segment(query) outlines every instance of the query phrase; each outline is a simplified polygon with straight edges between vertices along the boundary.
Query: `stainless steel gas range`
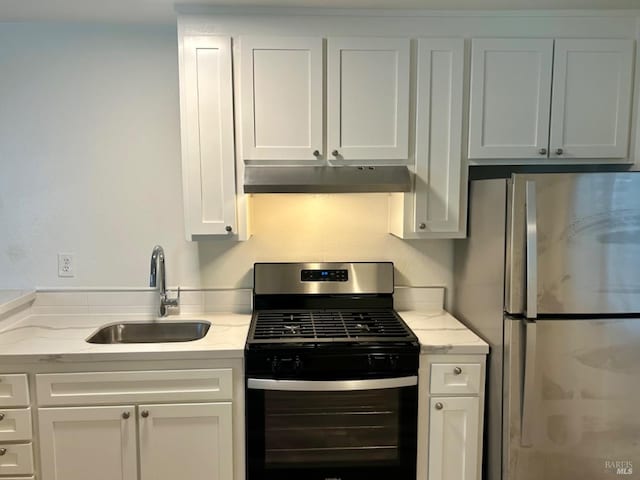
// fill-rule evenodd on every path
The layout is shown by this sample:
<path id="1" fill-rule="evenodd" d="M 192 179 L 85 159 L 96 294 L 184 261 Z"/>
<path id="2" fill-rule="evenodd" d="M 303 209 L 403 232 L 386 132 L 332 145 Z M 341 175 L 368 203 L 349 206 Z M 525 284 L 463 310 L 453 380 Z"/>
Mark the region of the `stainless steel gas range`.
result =
<path id="1" fill-rule="evenodd" d="M 247 464 L 248 480 L 348 480 L 375 479 L 416 480 L 417 381 L 419 346 L 417 339 L 393 308 L 393 263 L 379 263 L 257 263 L 254 267 L 254 311 L 245 353 L 247 420 Z"/>

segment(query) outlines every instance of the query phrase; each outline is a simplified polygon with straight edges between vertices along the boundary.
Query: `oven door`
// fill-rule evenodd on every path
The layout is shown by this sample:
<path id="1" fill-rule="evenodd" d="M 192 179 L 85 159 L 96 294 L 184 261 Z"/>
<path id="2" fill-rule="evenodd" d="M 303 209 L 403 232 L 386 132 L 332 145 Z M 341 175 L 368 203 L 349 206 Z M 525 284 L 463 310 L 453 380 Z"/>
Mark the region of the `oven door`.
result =
<path id="1" fill-rule="evenodd" d="M 416 480 L 417 376 L 405 377 L 365 380 L 319 381 L 278 380 L 249 378 L 247 382 L 247 459 L 249 480 L 301 479 L 308 480 L 349 480 L 374 479 Z"/>

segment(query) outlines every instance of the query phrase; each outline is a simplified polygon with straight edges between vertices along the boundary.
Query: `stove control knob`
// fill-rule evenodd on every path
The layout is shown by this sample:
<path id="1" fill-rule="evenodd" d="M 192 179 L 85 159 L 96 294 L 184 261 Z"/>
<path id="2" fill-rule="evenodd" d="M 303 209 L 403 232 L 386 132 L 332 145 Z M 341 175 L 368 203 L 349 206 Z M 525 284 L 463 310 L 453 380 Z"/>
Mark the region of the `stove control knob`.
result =
<path id="1" fill-rule="evenodd" d="M 296 372 L 300 372 L 301 371 L 303 367 L 303 363 L 299 356 L 296 356 L 295 358 L 294 365 L 294 369 Z"/>
<path id="2" fill-rule="evenodd" d="M 399 356 L 397 355 L 392 355 L 394 356 L 390 356 L 390 365 L 392 370 L 396 370 L 398 367 L 399 360 Z"/>
<path id="3" fill-rule="evenodd" d="M 278 371 L 279 367 L 279 363 L 278 358 L 274 356 L 271 360 L 270 362 L 271 366 L 271 369 L 272 373 L 276 373 Z M 266 360 L 269 361 L 269 359 Z"/>

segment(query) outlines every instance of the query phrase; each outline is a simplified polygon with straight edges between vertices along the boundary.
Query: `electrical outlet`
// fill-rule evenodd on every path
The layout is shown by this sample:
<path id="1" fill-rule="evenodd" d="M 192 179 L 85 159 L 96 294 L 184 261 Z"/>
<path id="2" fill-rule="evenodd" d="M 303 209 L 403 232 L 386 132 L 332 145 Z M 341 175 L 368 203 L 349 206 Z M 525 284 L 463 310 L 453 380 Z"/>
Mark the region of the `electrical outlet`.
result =
<path id="1" fill-rule="evenodd" d="M 74 259 L 73 254 L 65 253 L 58 253 L 58 277 L 75 277 L 75 272 Z"/>

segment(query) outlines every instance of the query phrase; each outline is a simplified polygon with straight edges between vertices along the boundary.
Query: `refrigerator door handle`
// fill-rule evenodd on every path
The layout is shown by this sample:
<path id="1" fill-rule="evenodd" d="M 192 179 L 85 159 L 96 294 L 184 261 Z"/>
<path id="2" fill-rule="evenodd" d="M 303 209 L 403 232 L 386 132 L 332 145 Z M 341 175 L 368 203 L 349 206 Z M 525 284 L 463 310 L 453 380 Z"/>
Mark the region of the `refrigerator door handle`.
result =
<path id="1" fill-rule="evenodd" d="M 524 372 L 522 398 L 521 431 L 521 447 L 531 447 L 533 444 L 532 436 L 533 420 L 534 416 L 533 411 L 533 398 L 535 394 L 536 345 L 536 338 L 537 334 L 536 327 L 536 322 L 532 320 L 524 320 L 525 324 L 525 335 Z"/>
<path id="2" fill-rule="evenodd" d="M 526 181 L 525 201 L 526 207 L 526 318 L 537 318 L 537 223 L 536 200 L 536 186 L 535 181 Z"/>

